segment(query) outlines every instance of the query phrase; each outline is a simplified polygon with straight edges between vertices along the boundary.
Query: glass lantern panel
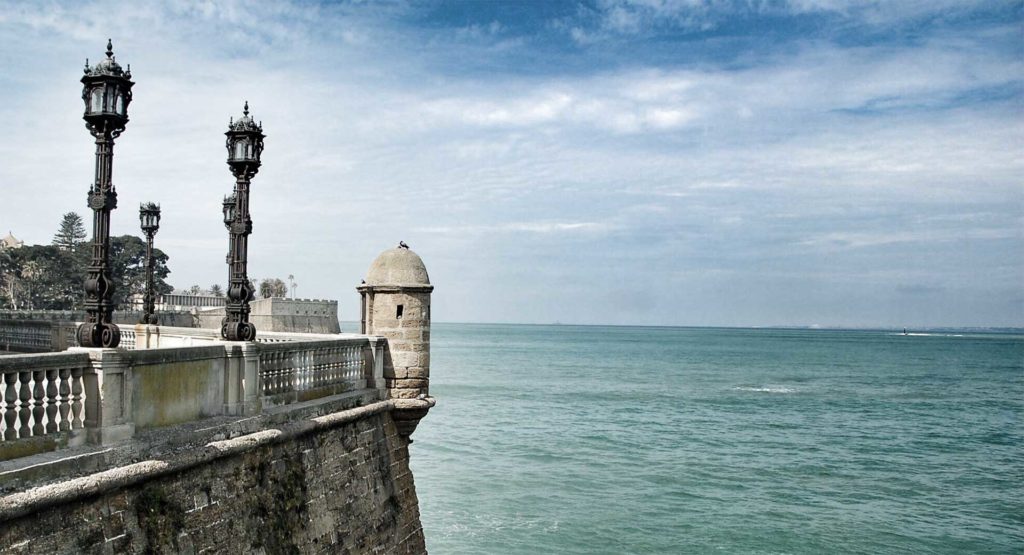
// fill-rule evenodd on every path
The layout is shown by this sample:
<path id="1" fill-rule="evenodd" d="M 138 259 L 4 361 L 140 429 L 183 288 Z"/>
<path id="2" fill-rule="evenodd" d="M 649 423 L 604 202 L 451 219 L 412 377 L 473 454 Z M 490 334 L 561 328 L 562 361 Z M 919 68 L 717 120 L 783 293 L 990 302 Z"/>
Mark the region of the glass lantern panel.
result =
<path id="1" fill-rule="evenodd" d="M 115 111 L 120 115 L 124 115 L 125 112 L 124 107 L 124 99 L 122 94 L 117 94 L 115 104 Z"/>
<path id="2" fill-rule="evenodd" d="M 235 144 L 235 151 L 233 157 L 239 160 L 244 160 L 246 157 L 246 149 L 247 145 L 245 141 L 239 139 Z"/>
<path id="3" fill-rule="evenodd" d="M 103 87 L 96 87 L 91 92 L 91 99 L 89 111 L 95 113 L 101 112 L 103 108 Z"/>

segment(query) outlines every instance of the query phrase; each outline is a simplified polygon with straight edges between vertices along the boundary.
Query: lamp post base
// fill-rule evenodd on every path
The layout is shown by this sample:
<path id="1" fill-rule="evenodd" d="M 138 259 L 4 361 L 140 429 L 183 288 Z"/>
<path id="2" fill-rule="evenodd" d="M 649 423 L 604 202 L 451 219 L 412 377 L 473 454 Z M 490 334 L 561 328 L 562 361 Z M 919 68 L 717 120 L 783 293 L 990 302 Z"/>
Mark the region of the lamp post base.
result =
<path id="1" fill-rule="evenodd" d="M 256 328 L 252 323 L 246 322 L 231 322 L 226 318 L 222 321 L 221 336 L 230 341 L 254 341 L 256 336 Z"/>
<path id="2" fill-rule="evenodd" d="M 110 323 L 93 323 L 87 322 L 80 325 L 76 333 L 79 345 L 83 347 L 102 348 L 114 348 L 118 346 L 120 341 L 120 331 L 117 325 Z"/>

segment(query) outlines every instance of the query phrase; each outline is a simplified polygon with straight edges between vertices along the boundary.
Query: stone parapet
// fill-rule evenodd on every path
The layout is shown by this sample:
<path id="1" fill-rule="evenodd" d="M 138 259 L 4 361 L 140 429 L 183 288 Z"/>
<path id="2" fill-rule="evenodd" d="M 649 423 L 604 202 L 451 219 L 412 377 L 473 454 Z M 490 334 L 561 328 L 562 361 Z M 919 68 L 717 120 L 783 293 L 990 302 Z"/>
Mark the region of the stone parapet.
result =
<path id="1" fill-rule="evenodd" d="M 127 349 L 92 349 L 76 347 L 65 353 L 0 356 L 0 461 L 62 448 L 83 441 L 91 445 L 112 445 L 132 438 L 137 431 L 176 425 L 226 415 L 256 415 L 270 407 L 312 401 L 354 391 L 370 390 L 377 397 L 386 396 L 385 362 L 386 340 L 377 336 L 305 335 L 269 335 L 266 343 L 222 341 L 218 338 L 184 334 L 166 327 L 159 334 L 137 328 L 136 346 L 196 340 L 193 346 Z"/>
<path id="2" fill-rule="evenodd" d="M 341 408 L 309 416 L 310 407 L 294 406 L 284 411 L 204 429 L 197 437 L 216 435 L 200 444 L 190 440 L 169 452 L 166 438 L 151 452 L 137 446 L 134 453 L 148 458 L 133 463 L 125 451 L 125 463 L 56 482 L 23 489 L 0 497 L 0 554 L 51 552 L 285 552 L 426 553 L 414 483 L 408 464 L 407 442 L 401 437 L 397 401 L 381 401 L 350 409 Z M 231 432 L 238 426 L 259 429 L 235 436 Z M 193 430 L 185 429 L 179 437 L 188 438 Z M 178 438 L 173 427 L 164 433 Z"/>

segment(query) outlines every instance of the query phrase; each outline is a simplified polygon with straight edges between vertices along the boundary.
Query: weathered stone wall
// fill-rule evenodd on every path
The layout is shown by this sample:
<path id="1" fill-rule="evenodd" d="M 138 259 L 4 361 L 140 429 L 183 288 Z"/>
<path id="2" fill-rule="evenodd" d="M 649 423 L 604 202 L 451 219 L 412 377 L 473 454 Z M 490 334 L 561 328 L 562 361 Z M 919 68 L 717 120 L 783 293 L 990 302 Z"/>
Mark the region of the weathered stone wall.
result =
<path id="1" fill-rule="evenodd" d="M 429 313 L 430 293 L 404 290 L 400 292 L 376 292 L 372 297 L 372 307 L 369 324 L 369 333 L 388 337 L 388 347 L 384 363 L 384 376 L 392 397 L 413 399 L 422 394 L 429 396 L 430 335 L 430 317 Z M 402 316 L 398 315 L 400 304 Z"/>
<path id="2" fill-rule="evenodd" d="M 300 432 L 275 436 L 272 429 L 206 446 L 208 452 L 229 454 L 187 465 L 149 461 L 87 477 L 81 484 L 66 483 L 55 486 L 65 498 L 53 506 L 4 521 L 0 512 L 0 554 L 61 553 L 377 553 L 389 554 L 426 553 L 413 478 L 409 470 L 407 442 L 399 436 L 390 411 L 377 411 L 354 419 L 336 418 L 337 424 L 320 424 Z M 99 483 L 128 483 L 94 492 Z M 132 473 L 153 474 L 141 480 L 131 478 Z M 170 473 L 160 468 L 181 468 Z"/>
<path id="3" fill-rule="evenodd" d="M 338 302 L 333 300 L 269 298 L 255 300 L 250 303 L 251 310 L 249 321 L 255 325 L 258 331 L 267 331 L 334 334 L 341 332 L 338 320 Z M 224 307 L 198 311 L 199 327 L 219 329 L 225 313 Z"/>
<path id="4" fill-rule="evenodd" d="M 87 313 L 83 310 L 0 310 L 0 320 L 31 320 L 51 322 L 83 322 Z M 191 313 L 184 311 L 162 311 L 158 314 L 161 325 L 180 327 L 193 327 L 193 319 Z M 132 325 L 138 323 L 142 316 L 142 311 L 118 310 L 113 313 L 115 323 L 119 325 Z"/>

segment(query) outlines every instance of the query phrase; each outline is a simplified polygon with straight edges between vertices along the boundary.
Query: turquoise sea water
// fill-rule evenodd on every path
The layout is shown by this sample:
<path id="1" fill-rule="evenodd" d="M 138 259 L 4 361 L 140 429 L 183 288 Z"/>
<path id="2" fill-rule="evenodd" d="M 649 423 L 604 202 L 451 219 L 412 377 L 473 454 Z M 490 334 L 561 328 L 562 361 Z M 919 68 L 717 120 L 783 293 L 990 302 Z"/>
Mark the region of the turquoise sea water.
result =
<path id="1" fill-rule="evenodd" d="M 413 435 L 412 460 L 427 543 L 432 554 L 757 553 L 1024 553 L 1024 336 L 969 334 L 905 336 L 889 332 L 798 330 L 476 325 L 433 325 L 431 392 L 440 401 Z"/>

